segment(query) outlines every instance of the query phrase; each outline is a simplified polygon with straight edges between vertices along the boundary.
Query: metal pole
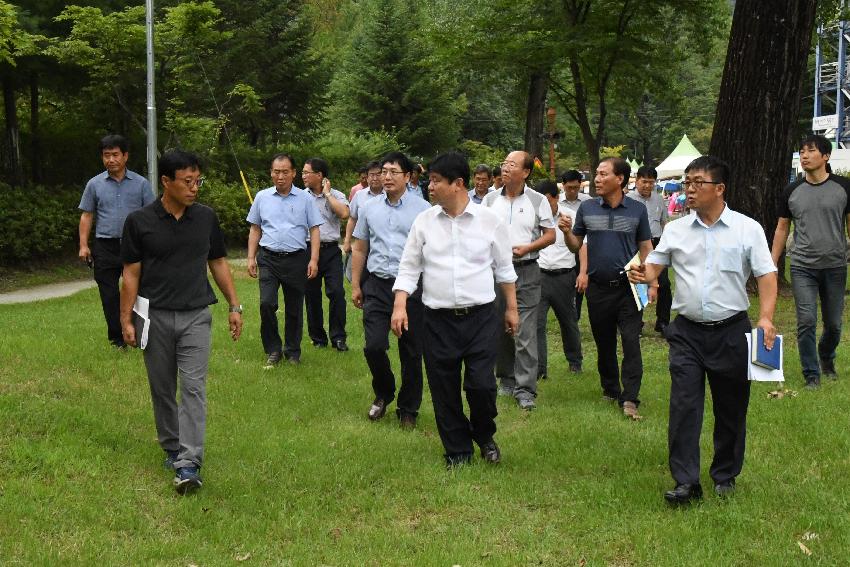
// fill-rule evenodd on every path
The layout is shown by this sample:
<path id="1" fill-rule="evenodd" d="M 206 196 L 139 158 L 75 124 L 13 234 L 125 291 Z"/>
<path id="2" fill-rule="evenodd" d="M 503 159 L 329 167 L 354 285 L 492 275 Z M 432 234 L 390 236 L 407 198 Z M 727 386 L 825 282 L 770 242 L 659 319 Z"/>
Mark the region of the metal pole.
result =
<path id="1" fill-rule="evenodd" d="M 159 188 L 157 166 L 157 129 L 154 75 L 155 70 L 154 63 L 154 9 L 153 0 L 146 0 L 146 41 L 147 71 L 147 153 L 148 179 L 155 194 L 159 193 Z"/>

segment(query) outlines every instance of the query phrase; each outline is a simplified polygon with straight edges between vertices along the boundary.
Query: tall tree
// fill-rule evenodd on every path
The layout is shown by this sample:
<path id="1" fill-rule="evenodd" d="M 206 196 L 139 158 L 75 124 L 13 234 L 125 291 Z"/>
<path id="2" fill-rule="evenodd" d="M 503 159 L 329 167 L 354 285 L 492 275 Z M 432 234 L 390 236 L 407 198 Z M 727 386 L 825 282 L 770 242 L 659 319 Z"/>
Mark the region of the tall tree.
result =
<path id="1" fill-rule="evenodd" d="M 783 3 L 766 3 L 759 0 L 737 0 L 733 16 L 732 27 L 709 152 L 725 160 L 732 166 L 732 176 L 726 193 L 730 206 L 758 220 L 764 228 L 770 243 L 776 226 L 776 205 L 781 190 L 787 182 L 793 146 L 792 136 L 801 105 L 803 84 L 818 0 L 800 0 Z"/>

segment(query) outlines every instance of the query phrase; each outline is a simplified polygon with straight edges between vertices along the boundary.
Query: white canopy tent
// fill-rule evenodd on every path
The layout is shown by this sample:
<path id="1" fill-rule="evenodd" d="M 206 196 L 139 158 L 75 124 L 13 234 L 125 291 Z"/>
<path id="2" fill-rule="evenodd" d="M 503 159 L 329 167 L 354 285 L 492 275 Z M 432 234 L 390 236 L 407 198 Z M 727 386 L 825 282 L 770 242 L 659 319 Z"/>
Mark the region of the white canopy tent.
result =
<path id="1" fill-rule="evenodd" d="M 656 167 L 659 179 L 675 177 L 683 176 L 685 167 L 694 159 L 702 155 L 694 146 L 688 138 L 686 134 L 682 138 L 677 146 L 665 160 Z"/>

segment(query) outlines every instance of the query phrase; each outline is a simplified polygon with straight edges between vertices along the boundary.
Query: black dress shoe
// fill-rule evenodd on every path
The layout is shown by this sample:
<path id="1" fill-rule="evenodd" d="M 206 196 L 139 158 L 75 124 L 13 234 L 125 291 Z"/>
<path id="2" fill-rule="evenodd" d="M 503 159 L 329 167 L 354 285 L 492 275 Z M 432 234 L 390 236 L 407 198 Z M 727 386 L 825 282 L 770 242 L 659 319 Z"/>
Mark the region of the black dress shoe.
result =
<path id="1" fill-rule="evenodd" d="M 417 420 L 416 416 L 408 413 L 401 413 L 399 416 L 399 422 L 401 429 L 408 430 L 412 430 L 416 428 L 416 424 Z"/>
<path id="2" fill-rule="evenodd" d="M 374 421 L 380 420 L 384 416 L 386 412 L 386 401 L 380 398 L 375 398 L 368 412 L 368 416 L 369 420 Z"/>
<path id="3" fill-rule="evenodd" d="M 714 490 L 717 496 L 723 498 L 731 496 L 735 491 L 735 480 L 731 478 L 731 480 L 715 484 Z"/>
<path id="4" fill-rule="evenodd" d="M 664 497 L 667 502 L 674 505 L 678 505 L 691 503 L 693 501 L 702 499 L 702 489 L 700 484 L 679 484 L 672 490 L 664 492 Z"/>
<path id="5" fill-rule="evenodd" d="M 327 342 L 315 339 L 312 340 L 312 345 L 317 348 L 323 348 L 327 347 Z"/>
<path id="6" fill-rule="evenodd" d="M 491 441 L 481 446 L 481 455 L 483 460 L 488 463 L 493 464 L 498 464 L 501 459 L 501 455 L 500 450 L 498 446 L 492 439 Z"/>
<path id="7" fill-rule="evenodd" d="M 333 346 L 337 351 L 341 352 L 345 352 L 349 350 L 349 348 L 346 343 L 344 339 L 338 339 L 340 340 L 333 341 Z"/>
<path id="8" fill-rule="evenodd" d="M 459 454 L 445 455 L 446 467 L 447 470 L 451 470 L 458 467 L 471 463 L 472 459 L 472 453 L 461 453 Z"/>

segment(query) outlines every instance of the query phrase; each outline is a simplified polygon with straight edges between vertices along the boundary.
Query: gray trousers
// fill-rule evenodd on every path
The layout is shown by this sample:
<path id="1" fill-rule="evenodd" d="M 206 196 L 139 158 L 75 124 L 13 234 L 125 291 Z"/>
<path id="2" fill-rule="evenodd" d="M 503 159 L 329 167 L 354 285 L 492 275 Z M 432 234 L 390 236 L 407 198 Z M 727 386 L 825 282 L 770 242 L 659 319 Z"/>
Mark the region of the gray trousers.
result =
<path id="1" fill-rule="evenodd" d="M 210 349 L 212 316 L 208 306 L 197 310 L 178 311 L 151 309 L 149 313 L 150 319 L 149 338 L 144 354 L 152 400 L 156 429 L 160 446 L 167 451 L 178 451 L 178 457 L 174 464 L 176 468 L 202 465 L 206 415 L 206 379 Z M 179 376 L 180 402 L 179 407 L 176 397 Z M 137 337 L 141 336 L 141 326 L 137 324 Z"/>
<path id="2" fill-rule="evenodd" d="M 519 316 L 519 331 L 514 337 L 503 332 L 496 365 L 496 374 L 500 379 L 502 388 L 513 390 L 515 399 L 532 399 L 536 397 L 538 370 L 537 321 L 537 308 L 541 298 L 540 270 L 536 261 L 525 265 L 514 265 L 517 274 L 516 291 Z M 497 291 L 497 312 L 502 318 L 507 307 L 500 287 Z"/>

